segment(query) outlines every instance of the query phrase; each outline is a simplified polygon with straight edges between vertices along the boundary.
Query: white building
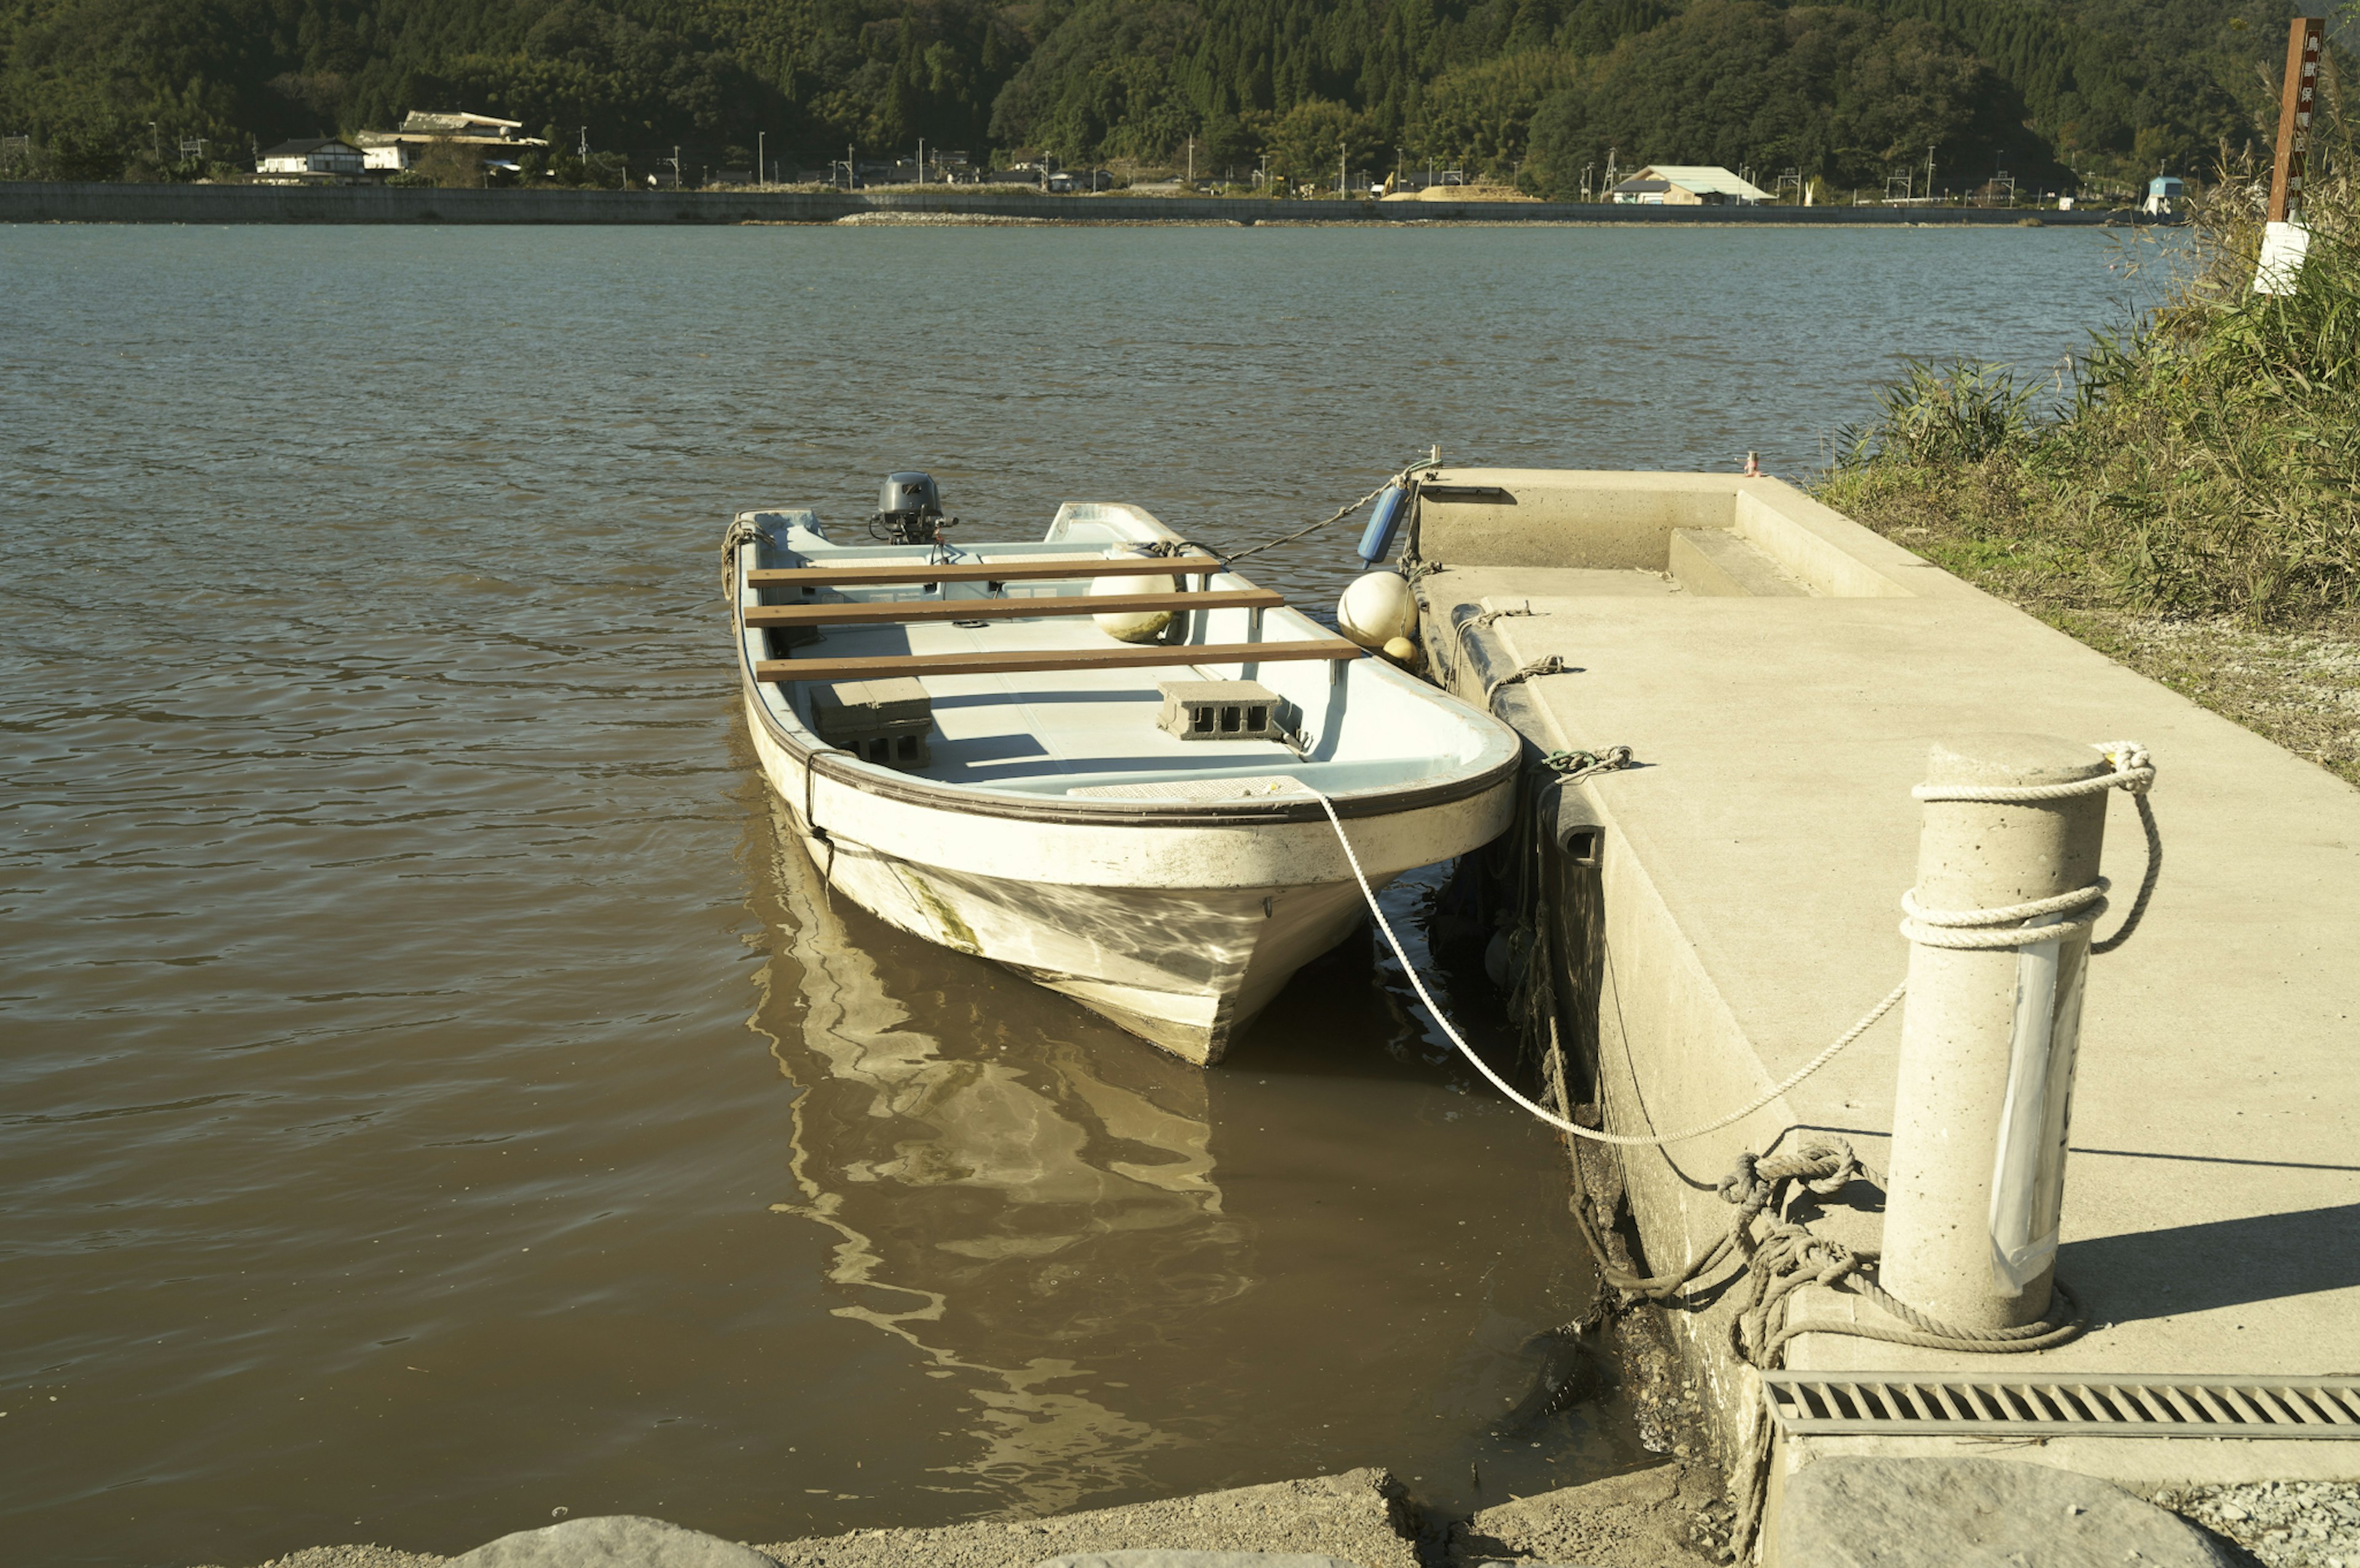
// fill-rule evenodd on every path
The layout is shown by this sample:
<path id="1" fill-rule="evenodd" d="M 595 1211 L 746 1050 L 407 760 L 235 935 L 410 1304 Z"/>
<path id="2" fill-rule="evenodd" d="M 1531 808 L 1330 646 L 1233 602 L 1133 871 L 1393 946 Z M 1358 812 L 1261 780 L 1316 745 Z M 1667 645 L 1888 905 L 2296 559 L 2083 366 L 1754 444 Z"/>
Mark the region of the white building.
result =
<path id="1" fill-rule="evenodd" d="M 1609 201 L 1623 204 L 1702 205 L 1754 205 L 1773 201 L 1773 195 L 1720 166 L 1649 166 L 1610 189 Z"/>
<path id="2" fill-rule="evenodd" d="M 362 150 L 338 137 L 290 140 L 258 154 L 257 169 L 257 175 L 287 177 L 355 177 L 362 173 L 366 163 Z"/>

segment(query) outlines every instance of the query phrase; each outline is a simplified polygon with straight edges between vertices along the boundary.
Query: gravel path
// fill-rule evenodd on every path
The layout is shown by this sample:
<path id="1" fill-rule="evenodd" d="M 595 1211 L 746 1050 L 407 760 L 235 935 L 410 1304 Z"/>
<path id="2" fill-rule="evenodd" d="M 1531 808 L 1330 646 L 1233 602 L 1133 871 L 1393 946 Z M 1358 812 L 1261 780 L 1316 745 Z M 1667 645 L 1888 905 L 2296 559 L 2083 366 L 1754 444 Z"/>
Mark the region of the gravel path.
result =
<path id="1" fill-rule="evenodd" d="M 2158 1493 L 2152 1500 L 2236 1542 L 2267 1568 L 2360 1568 L 2360 1483 L 2274 1482 L 2188 1488 Z"/>

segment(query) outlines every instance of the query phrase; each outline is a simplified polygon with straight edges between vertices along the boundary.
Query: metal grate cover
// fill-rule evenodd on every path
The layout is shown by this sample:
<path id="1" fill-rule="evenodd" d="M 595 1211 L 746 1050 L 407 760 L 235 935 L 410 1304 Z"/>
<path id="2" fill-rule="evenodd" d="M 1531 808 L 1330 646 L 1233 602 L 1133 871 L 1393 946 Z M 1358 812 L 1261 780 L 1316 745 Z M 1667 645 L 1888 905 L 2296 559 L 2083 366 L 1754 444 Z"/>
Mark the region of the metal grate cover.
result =
<path id="1" fill-rule="evenodd" d="M 2360 1377 L 2316 1377 L 2036 1380 L 1928 1377 L 1904 1373 L 1861 1373 L 1835 1376 L 1778 1371 L 1763 1374 L 1770 1409 L 1783 1430 L 1796 1435 L 2041 1435 L 2306 1439 L 2360 1439 Z"/>

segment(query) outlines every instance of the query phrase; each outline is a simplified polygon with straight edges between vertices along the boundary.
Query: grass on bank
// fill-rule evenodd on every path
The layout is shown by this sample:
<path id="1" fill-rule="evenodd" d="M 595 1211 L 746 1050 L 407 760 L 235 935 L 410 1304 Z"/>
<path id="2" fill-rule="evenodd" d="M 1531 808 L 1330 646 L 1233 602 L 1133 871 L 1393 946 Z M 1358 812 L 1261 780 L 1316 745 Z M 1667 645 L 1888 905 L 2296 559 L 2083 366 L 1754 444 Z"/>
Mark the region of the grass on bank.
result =
<path id="1" fill-rule="evenodd" d="M 2095 339 L 2070 398 L 2043 408 L 2044 385 L 1992 365 L 1913 366 L 1867 425 L 1839 435 L 1836 464 L 1816 487 L 1819 498 L 1900 543 L 2224 715 L 2360 784 L 2360 192 L 2347 129 L 2335 138 L 2334 172 L 2311 188 L 2309 253 L 2294 294 L 2257 295 L 2251 288 L 2263 230 L 2252 178 L 2224 177 L 2195 214 L 2192 251 L 2166 302 L 2134 332 Z"/>

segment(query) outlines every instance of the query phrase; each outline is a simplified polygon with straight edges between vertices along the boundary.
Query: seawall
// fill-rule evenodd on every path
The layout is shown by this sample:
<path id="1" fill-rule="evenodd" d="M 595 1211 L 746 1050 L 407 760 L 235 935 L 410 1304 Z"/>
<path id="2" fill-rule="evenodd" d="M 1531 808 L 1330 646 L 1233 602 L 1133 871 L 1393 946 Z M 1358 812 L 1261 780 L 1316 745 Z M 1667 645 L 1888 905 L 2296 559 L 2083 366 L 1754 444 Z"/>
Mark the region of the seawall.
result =
<path id="1" fill-rule="evenodd" d="M 483 191 L 387 188 L 380 186 L 150 185 L 26 181 L 0 183 L 0 221 L 8 223 L 708 224 L 831 223 L 864 213 L 1064 223 L 1578 223 L 1946 226 L 2096 226 L 2154 223 L 2144 215 L 1972 208 L 1681 207 L 1554 202 L 1448 201 L 1393 202 L 1103 195 L 1065 196 L 972 191 L 652 191 L 578 190 Z"/>

